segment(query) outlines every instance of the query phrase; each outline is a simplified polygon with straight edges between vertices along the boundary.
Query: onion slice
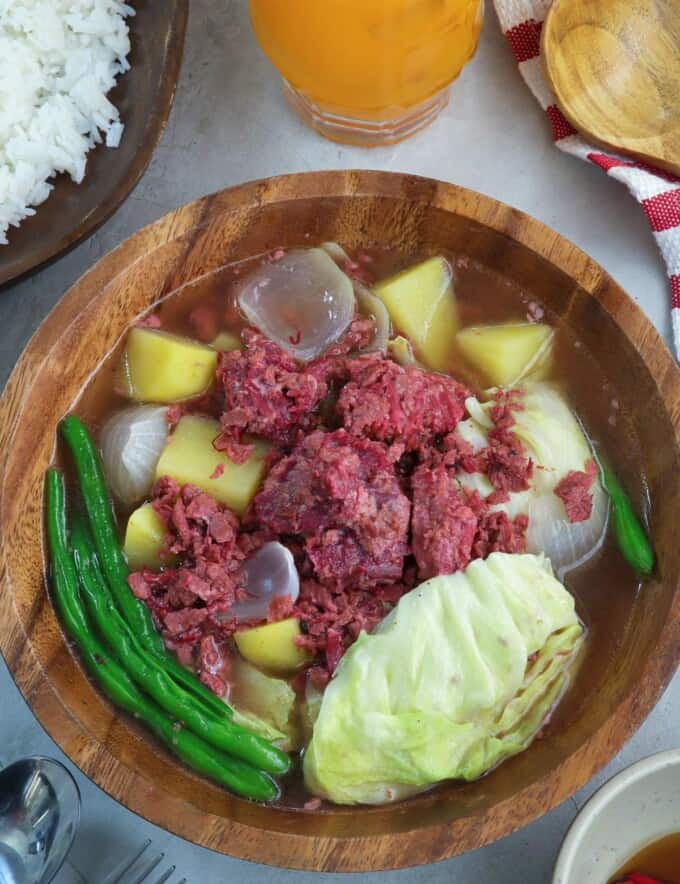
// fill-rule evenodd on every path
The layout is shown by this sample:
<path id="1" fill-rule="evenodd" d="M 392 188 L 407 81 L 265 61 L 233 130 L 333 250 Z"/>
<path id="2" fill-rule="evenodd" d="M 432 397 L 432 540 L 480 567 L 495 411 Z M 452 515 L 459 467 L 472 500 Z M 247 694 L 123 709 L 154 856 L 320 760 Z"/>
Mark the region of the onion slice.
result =
<path id="1" fill-rule="evenodd" d="M 288 251 L 277 261 L 263 264 L 242 282 L 238 296 L 239 305 L 250 322 L 268 338 L 297 359 L 308 361 L 320 355 L 346 331 L 354 315 L 356 303 L 352 282 L 322 248 Z"/>
<path id="2" fill-rule="evenodd" d="M 581 522 L 570 523 L 566 517 L 563 503 L 552 491 L 531 499 L 528 506 L 527 551 L 531 553 L 544 553 L 550 560 L 554 570 L 559 579 L 566 573 L 582 564 L 598 551 L 603 544 L 607 528 L 609 509 L 609 498 L 597 479 L 592 489 L 593 499 L 593 509 L 589 519 Z"/>
<path id="3" fill-rule="evenodd" d="M 354 292 L 360 312 L 374 319 L 375 330 L 373 339 L 363 352 L 373 351 L 386 352 L 391 329 L 391 324 L 389 314 L 382 300 L 375 295 L 369 288 L 356 280 L 352 280 Z M 321 248 L 341 267 L 351 265 L 352 261 L 348 254 L 338 243 L 330 241 L 322 244 Z"/>
<path id="4" fill-rule="evenodd" d="M 263 620 L 267 618 L 269 605 L 274 597 L 288 595 L 293 603 L 297 600 L 299 593 L 299 577 L 291 552 L 280 543 L 273 541 L 265 544 L 244 563 L 245 586 L 248 597 L 235 602 L 228 611 L 228 616 L 241 620 Z"/>
<path id="5" fill-rule="evenodd" d="M 132 406 L 113 415 L 104 425 L 101 432 L 101 448 L 105 476 L 111 493 L 124 504 L 131 505 L 144 498 L 150 490 L 154 482 L 156 465 L 167 440 L 169 428 L 166 419 L 167 408 L 155 406 Z"/>

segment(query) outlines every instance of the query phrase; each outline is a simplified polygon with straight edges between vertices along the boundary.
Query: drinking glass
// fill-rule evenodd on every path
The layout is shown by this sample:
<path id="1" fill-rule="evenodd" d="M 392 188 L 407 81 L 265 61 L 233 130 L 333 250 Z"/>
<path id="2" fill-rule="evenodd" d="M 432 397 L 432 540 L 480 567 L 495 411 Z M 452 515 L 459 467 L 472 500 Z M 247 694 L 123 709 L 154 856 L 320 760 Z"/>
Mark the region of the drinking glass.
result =
<path id="1" fill-rule="evenodd" d="M 395 143 L 427 125 L 447 103 L 449 86 L 476 50 L 483 13 L 483 0 L 250 0 L 250 15 L 255 34 L 268 58 L 283 77 L 285 95 L 302 118 L 324 136 L 339 141 L 365 145 Z"/>

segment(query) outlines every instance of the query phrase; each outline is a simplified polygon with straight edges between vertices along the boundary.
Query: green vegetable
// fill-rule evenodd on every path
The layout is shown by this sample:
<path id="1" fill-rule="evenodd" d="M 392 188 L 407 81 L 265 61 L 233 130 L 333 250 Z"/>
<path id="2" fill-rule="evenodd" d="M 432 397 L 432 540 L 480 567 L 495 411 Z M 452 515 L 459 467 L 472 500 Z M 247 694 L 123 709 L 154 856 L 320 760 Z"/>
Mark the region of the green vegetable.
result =
<path id="1" fill-rule="evenodd" d="M 161 638 L 155 630 L 149 609 L 134 596 L 127 582 L 129 570 L 118 539 L 114 523 L 112 506 L 107 490 L 99 455 L 90 434 L 82 422 L 74 415 L 69 415 L 60 423 L 60 431 L 72 455 L 95 546 L 101 566 L 118 608 L 134 634 L 143 646 L 163 661 L 164 668 L 175 680 L 201 700 L 213 713 L 228 718 L 229 709 L 189 672 L 167 654 Z"/>
<path id="2" fill-rule="evenodd" d="M 153 656 L 145 652 L 116 608 L 104 580 L 85 528 L 81 523 L 76 522 L 70 533 L 76 567 L 82 593 L 89 615 L 119 662 L 132 679 L 166 711 L 184 722 L 189 729 L 212 745 L 269 773 L 280 774 L 287 772 L 291 764 L 288 756 L 251 732 L 222 717 L 216 718 L 200 706 L 193 696 L 176 684 Z"/>
<path id="3" fill-rule="evenodd" d="M 565 688 L 568 670 L 580 646 L 583 632 L 574 610 L 574 599 L 553 576 L 548 562 L 540 556 L 494 553 L 486 560 L 474 560 L 464 572 L 433 578 L 405 595 L 372 635 L 362 633 L 345 655 L 325 692 L 304 759 L 305 782 L 312 792 L 338 803 L 379 803 L 400 798 L 448 778 L 473 780 L 529 744 Z"/>
<path id="4" fill-rule="evenodd" d="M 655 559 L 653 549 L 632 507 L 630 500 L 609 467 L 602 465 L 601 470 L 602 483 L 610 497 L 614 532 L 617 543 L 624 558 L 639 575 L 649 576 L 653 570 Z"/>
<path id="5" fill-rule="evenodd" d="M 169 717 L 150 700 L 141 693 L 126 672 L 113 658 L 95 636 L 86 617 L 79 594 L 77 573 L 69 551 L 66 533 L 64 484 L 61 475 L 55 470 L 47 470 L 46 482 L 47 535 L 55 599 L 69 636 L 75 643 L 89 671 L 112 701 L 127 712 L 145 722 L 157 737 L 182 760 L 198 772 L 241 795 L 263 801 L 271 800 L 277 796 L 277 787 L 270 779 L 247 764 L 222 754 L 186 729 L 182 723 Z"/>

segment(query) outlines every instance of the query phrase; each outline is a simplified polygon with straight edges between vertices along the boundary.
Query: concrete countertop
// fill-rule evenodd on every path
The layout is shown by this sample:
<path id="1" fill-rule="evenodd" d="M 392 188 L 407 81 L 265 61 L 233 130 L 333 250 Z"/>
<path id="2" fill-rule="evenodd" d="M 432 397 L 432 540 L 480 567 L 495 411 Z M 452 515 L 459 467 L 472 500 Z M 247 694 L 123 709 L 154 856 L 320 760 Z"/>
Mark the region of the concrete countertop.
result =
<path id="1" fill-rule="evenodd" d="M 404 171 L 443 179 L 478 190 L 528 212 L 577 244 L 608 270 L 645 311 L 668 342 L 670 333 L 667 282 L 661 260 L 642 213 L 624 189 L 597 169 L 555 150 L 545 116 L 522 82 L 492 9 L 488 8 L 479 51 L 453 88 L 450 107 L 429 129 L 401 145 L 369 151 L 327 143 L 296 120 L 282 103 L 277 77 L 256 46 L 247 17 L 246 0 L 193 0 L 182 75 L 168 128 L 145 176 L 120 210 L 93 237 L 43 271 L 3 292 L 0 298 L 0 384 L 4 384 L 22 348 L 45 315 L 68 287 L 97 259 L 138 228 L 197 196 L 243 181 L 287 172 L 357 167 Z M 359 877 L 368 884 L 445 884 L 548 884 L 558 846 L 575 814 L 596 787 L 616 771 L 645 755 L 679 745 L 680 675 L 676 677 L 647 722 L 613 762 L 585 788 L 541 820 L 494 845 L 435 866 Z M 203 884 L 285 884 L 327 881 L 340 884 L 358 880 L 354 875 L 333 876 L 272 869 L 235 860 L 189 844 L 149 824 L 122 808 L 76 771 L 83 798 L 82 824 L 68 866 L 57 879 L 58 884 L 101 884 L 115 865 L 151 839 L 148 854 L 166 853 L 158 874 L 172 863 L 178 868 L 168 884 L 177 884 L 182 877 Z M 0 661 L 0 761 L 6 763 L 27 754 L 42 753 L 65 759 L 38 725 Z"/>

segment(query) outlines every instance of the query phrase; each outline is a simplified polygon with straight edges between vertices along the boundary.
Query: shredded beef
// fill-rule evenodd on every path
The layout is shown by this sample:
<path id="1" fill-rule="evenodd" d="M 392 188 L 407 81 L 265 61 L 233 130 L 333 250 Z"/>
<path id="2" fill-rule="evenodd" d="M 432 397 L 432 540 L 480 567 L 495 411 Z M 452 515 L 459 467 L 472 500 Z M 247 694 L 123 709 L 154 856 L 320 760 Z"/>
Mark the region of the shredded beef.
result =
<path id="1" fill-rule="evenodd" d="M 255 498 L 253 509 L 259 525 L 275 534 L 295 534 L 304 537 L 306 552 L 322 582 L 340 589 L 354 587 L 363 589 L 399 580 L 402 574 L 404 557 L 408 552 L 409 501 L 402 491 L 386 447 L 376 442 L 354 438 L 343 429 L 330 433 L 317 431 L 304 438 L 290 455 L 277 463 L 266 478 L 263 488 Z"/>
<path id="2" fill-rule="evenodd" d="M 290 595 L 277 595 L 272 598 L 268 605 L 267 622 L 276 622 L 290 617 L 293 611 L 293 603 Z"/>
<path id="3" fill-rule="evenodd" d="M 241 585 L 241 566 L 248 552 L 263 541 L 239 534 L 239 522 L 235 515 L 208 495 L 189 485 L 181 487 L 167 477 L 159 480 L 153 491 L 152 506 L 167 530 L 163 556 L 178 556 L 183 564 L 156 573 L 146 569 L 130 575 L 128 582 L 134 594 L 145 602 L 152 612 L 166 642 L 176 650 L 181 644 L 193 648 L 199 657 L 194 661 L 202 672 L 201 656 L 211 644 L 201 645 L 206 635 L 221 639 L 233 631 L 233 625 L 224 619 L 233 603 L 243 592 Z M 214 690 L 220 677 L 216 664 L 204 680 Z"/>
<path id="4" fill-rule="evenodd" d="M 221 417 L 221 433 L 215 441 L 215 448 L 225 451 L 237 464 L 243 462 L 251 452 L 252 446 L 241 441 L 242 434 L 249 433 L 263 437 L 284 448 L 290 448 L 307 433 L 317 427 L 320 421 L 318 410 L 328 391 L 330 382 L 345 379 L 348 353 L 367 346 L 373 335 L 373 321 L 359 316 L 350 325 L 343 337 L 320 358 L 309 363 L 301 363 L 255 329 L 245 329 L 241 335 L 246 349 L 220 354 L 217 374 L 224 396 L 224 411 Z"/>
<path id="5" fill-rule="evenodd" d="M 234 462 L 243 463 L 249 455 L 253 446 L 241 442 L 242 433 L 254 433 L 285 447 L 291 446 L 300 437 L 317 425 L 316 409 L 328 390 L 324 380 L 305 370 L 304 366 L 260 333 L 246 328 L 241 335 L 246 349 L 220 353 L 217 375 L 224 392 L 224 412 L 221 418 L 221 432 L 214 443 L 216 448 L 226 452 Z"/>
<path id="6" fill-rule="evenodd" d="M 529 489 L 529 480 L 533 474 L 533 461 L 526 457 L 525 449 L 521 441 L 512 431 L 515 421 L 514 412 L 522 410 L 524 406 L 520 400 L 521 392 L 517 390 L 497 392 L 495 399 L 495 403 L 489 412 L 494 425 L 488 434 L 488 446 L 481 454 L 483 459 L 482 472 L 486 473 L 495 490 L 489 502 L 494 503 L 507 502 L 510 493 Z"/>
<path id="7" fill-rule="evenodd" d="M 348 363 L 349 382 L 342 389 L 337 404 L 337 411 L 345 428 L 350 434 L 388 443 L 398 442 L 411 450 L 417 449 L 435 437 L 452 432 L 465 413 L 465 400 L 470 392 L 453 378 L 425 371 L 415 366 L 403 367 L 390 360 L 367 354 Z"/>
<path id="8" fill-rule="evenodd" d="M 320 661 L 311 671 L 311 678 L 316 687 L 322 688 L 335 669 L 343 653 L 356 639 L 361 631 L 371 631 L 385 616 L 403 594 L 411 589 L 415 581 L 413 571 L 407 571 L 403 581 L 386 587 L 376 587 L 371 590 L 331 588 L 311 579 L 302 581 L 299 597 L 293 611 L 300 618 L 303 634 L 296 639 L 298 645 L 312 651 Z"/>
<path id="9" fill-rule="evenodd" d="M 565 477 L 555 486 L 554 493 L 564 502 L 568 520 L 572 523 L 588 520 L 591 516 L 593 503 L 593 496 L 590 490 L 597 476 L 598 469 L 593 459 L 589 459 L 585 465 L 585 471 L 569 471 Z"/>
<path id="10" fill-rule="evenodd" d="M 478 521 L 472 548 L 472 558 L 487 558 L 492 552 L 521 553 L 526 552 L 526 530 L 528 526 L 528 517 L 524 514 L 519 514 L 512 521 L 504 511 L 490 511 Z"/>
<path id="11" fill-rule="evenodd" d="M 472 557 L 472 547 L 477 525 L 477 516 L 465 503 L 456 483 L 443 464 L 433 468 L 422 464 L 414 473 L 412 479 L 413 500 L 412 531 L 412 548 L 419 570 L 420 578 L 425 579 L 442 574 L 449 574 L 466 567 Z"/>

